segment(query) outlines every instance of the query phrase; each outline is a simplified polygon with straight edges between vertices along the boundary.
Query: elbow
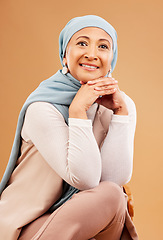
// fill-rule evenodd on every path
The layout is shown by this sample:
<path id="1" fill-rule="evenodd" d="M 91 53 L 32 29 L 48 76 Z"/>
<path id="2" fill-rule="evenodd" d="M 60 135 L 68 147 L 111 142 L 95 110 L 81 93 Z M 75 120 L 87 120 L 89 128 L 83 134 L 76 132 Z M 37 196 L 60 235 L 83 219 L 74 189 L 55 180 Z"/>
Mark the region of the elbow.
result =
<path id="1" fill-rule="evenodd" d="M 71 174 L 70 180 L 70 184 L 76 188 L 80 190 L 86 190 L 91 189 L 99 185 L 100 180 L 101 176 L 101 172 L 99 171 L 98 173 L 96 170 L 96 172 L 92 174 L 90 173 L 86 175 L 80 176 L 78 176 L 78 177 Z"/>
<path id="2" fill-rule="evenodd" d="M 89 154 L 85 157 L 84 155 L 82 159 L 82 161 L 78 163 L 70 161 L 67 169 L 67 175 L 69 176 L 70 184 L 76 188 L 80 190 L 86 190 L 91 189 L 99 185 L 99 184 L 101 177 L 102 166 L 101 165 L 101 157 L 99 152 L 99 155 L 93 152 L 94 153 L 93 155 L 91 151 L 91 154 Z"/>
<path id="3" fill-rule="evenodd" d="M 132 166 L 128 167 L 122 171 L 123 173 L 122 172 L 120 179 L 119 177 L 118 185 L 121 186 L 125 185 L 126 184 L 131 180 L 132 174 Z"/>
<path id="4" fill-rule="evenodd" d="M 80 182 L 79 186 L 78 184 L 78 189 L 81 190 L 86 190 L 91 189 L 97 186 L 98 186 L 100 181 L 97 179 L 98 180 L 84 182 Z"/>
<path id="5" fill-rule="evenodd" d="M 118 186 L 119 184 L 119 186 L 123 186 L 128 183 L 131 179 L 132 175 L 132 173 L 129 175 L 127 175 L 127 174 L 120 179 L 119 180 Z"/>
<path id="6" fill-rule="evenodd" d="M 126 184 L 131 180 L 133 169 L 133 152 L 128 150 L 128 155 L 123 158 L 122 161 L 123 163 L 120 170 L 122 172 L 120 173 L 119 171 L 119 176 L 122 176 L 119 179 L 119 183 L 117 183 L 121 186 L 125 185 Z"/>

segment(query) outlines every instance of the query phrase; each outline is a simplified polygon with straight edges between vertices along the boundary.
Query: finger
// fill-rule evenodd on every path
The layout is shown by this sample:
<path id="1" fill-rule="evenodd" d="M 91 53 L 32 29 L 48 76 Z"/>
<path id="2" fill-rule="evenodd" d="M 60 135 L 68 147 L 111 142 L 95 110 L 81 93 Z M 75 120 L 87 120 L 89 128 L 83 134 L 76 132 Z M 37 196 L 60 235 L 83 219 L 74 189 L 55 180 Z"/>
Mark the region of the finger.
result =
<path id="1" fill-rule="evenodd" d="M 109 80 L 105 81 L 107 80 L 99 82 L 98 82 L 92 85 L 87 85 L 90 86 L 91 86 L 95 88 L 96 87 L 104 87 L 102 88 L 112 87 L 116 86 L 117 88 L 118 81 L 114 80 L 115 81 Z"/>
<path id="2" fill-rule="evenodd" d="M 114 88 L 105 90 L 98 91 L 100 90 L 93 90 L 98 93 L 99 96 L 109 95 L 115 93 L 117 90 L 117 88 Z"/>
<path id="3" fill-rule="evenodd" d="M 86 83 L 91 84 L 93 84 L 97 82 L 100 82 L 104 80 L 110 80 L 108 79 L 112 80 L 115 80 L 115 78 L 111 77 L 101 77 L 93 80 L 91 80 Z"/>
<path id="4" fill-rule="evenodd" d="M 118 81 L 113 78 L 109 77 L 104 77 L 106 78 L 102 78 L 90 81 L 87 82 L 88 85 L 92 85 L 100 83 L 101 84 L 107 84 L 118 83 Z"/>
<path id="5" fill-rule="evenodd" d="M 108 89 L 116 87 L 118 87 L 118 84 L 115 82 L 111 83 L 98 83 L 94 85 L 91 85 L 95 87 L 93 88 L 97 88 L 106 89 L 108 88 Z"/>
<path id="6" fill-rule="evenodd" d="M 110 90 L 115 88 L 118 89 L 118 85 L 117 84 L 113 84 L 111 85 L 99 86 L 95 86 L 94 89 L 98 91 L 105 90 Z"/>

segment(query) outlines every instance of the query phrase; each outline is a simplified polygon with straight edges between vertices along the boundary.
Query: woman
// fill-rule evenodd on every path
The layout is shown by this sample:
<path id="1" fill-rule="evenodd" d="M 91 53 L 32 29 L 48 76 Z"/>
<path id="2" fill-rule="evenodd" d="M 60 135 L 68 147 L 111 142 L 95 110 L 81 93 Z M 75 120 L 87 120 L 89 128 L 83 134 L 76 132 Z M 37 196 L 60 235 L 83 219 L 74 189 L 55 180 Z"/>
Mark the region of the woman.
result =
<path id="1" fill-rule="evenodd" d="M 62 31 L 59 38 L 60 56 L 63 69 L 41 83 L 39 87 L 29 96 L 22 109 L 19 117 L 17 129 L 10 160 L 1 183 L 0 218 L 0 239 L 14 240 L 37 239 L 66 239 L 83 240 L 93 238 L 97 240 L 112 239 L 138 239 L 136 232 L 127 210 L 127 198 L 122 189 L 123 184 L 129 181 L 132 173 L 133 145 L 136 120 L 135 106 L 132 100 L 124 93 L 119 90 L 118 81 L 110 76 L 116 64 L 117 56 L 117 39 L 115 30 L 110 24 L 100 17 L 92 15 L 82 16 L 71 20 Z"/>

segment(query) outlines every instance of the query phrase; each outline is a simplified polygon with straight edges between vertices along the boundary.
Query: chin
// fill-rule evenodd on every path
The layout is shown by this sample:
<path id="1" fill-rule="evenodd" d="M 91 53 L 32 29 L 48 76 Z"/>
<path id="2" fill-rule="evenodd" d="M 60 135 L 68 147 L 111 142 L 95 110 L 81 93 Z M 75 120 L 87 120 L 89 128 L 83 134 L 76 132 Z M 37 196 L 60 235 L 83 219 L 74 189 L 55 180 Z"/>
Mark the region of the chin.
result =
<path id="1" fill-rule="evenodd" d="M 88 73 L 86 76 L 81 76 L 77 79 L 79 79 L 79 81 L 83 81 L 84 83 L 88 83 L 86 82 L 91 81 L 99 78 L 102 76 L 96 76 L 98 75 L 94 76 L 92 75 L 91 77 Z"/>

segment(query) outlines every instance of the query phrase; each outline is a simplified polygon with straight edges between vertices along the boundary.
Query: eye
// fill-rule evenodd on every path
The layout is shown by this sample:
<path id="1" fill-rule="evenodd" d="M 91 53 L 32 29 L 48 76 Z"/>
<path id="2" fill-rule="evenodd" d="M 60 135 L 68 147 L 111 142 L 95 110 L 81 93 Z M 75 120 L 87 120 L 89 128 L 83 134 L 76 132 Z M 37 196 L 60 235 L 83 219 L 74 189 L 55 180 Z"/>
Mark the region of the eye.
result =
<path id="1" fill-rule="evenodd" d="M 98 47 L 104 49 L 109 49 L 109 48 L 106 44 L 102 44 Z"/>
<path id="2" fill-rule="evenodd" d="M 83 41 L 81 41 L 76 44 L 82 46 L 87 46 L 87 43 Z"/>

